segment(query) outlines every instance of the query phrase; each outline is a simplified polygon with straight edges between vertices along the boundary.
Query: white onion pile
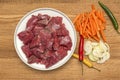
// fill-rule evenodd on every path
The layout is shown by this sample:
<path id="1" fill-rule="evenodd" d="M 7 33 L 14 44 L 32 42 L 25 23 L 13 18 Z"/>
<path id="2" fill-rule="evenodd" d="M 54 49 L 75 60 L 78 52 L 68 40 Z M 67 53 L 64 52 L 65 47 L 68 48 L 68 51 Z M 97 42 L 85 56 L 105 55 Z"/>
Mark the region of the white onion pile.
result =
<path id="1" fill-rule="evenodd" d="M 98 63 L 103 63 L 109 59 L 110 57 L 110 48 L 108 44 L 103 42 L 104 41 L 100 41 L 99 43 L 96 42 L 86 41 L 84 45 L 84 46 L 85 55 L 88 55 L 90 60 L 93 61 L 97 62 Z"/>

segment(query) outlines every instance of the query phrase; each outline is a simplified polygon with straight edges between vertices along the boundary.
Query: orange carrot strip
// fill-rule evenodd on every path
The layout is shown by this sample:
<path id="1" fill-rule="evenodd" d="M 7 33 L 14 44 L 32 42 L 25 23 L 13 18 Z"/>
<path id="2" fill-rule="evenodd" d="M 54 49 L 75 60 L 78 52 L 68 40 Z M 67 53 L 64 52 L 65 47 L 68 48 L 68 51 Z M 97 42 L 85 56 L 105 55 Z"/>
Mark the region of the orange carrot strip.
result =
<path id="1" fill-rule="evenodd" d="M 88 20 L 88 26 L 87 24 L 88 28 L 89 32 L 90 30 L 91 36 L 93 33 L 93 27 L 91 26 L 91 22 L 92 21 Z"/>
<path id="2" fill-rule="evenodd" d="M 95 6 L 92 4 L 91 6 L 92 10 L 96 10 Z"/>
<path id="3" fill-rule="evenodd" d="M 88 24 L 87 25 L 85 32 L 87 32 L 88 35 L 91 35 L 91 33 L 92 35 L 91 30 Z"/>
<path id="4" fill-rule="evenodd" d="M 78 32 L 79 30 L 78 23 L 77 25 L 76 23 L 75 28 Z"/>
<path id="5" fill-rule="evenodd" d="M 99 30 L 100 30 L 98 26 L 98 25 L 95 14 L 93 13 L 92 12 L 92 16 L 96 25 L 98 31 Z"/>
<path id="6" fill-rule="evenodd" d="M 75 23 L 78 19 L 80 15 L 81 14 L 77 15 L 73 21 L 74 25 Z"/>
<path id="7" fill-rule="evenodd" d="M 105 28 L 103 25 L 103 24 L 99 26 L 103 31 Z"/>
<path id="8" fill-rule="evenodd" d="M 104 14 L 101 10 L 99 13 L 104 23 L 106 23 L 106 21 L 104 17 Z"/>
<path id="9" fill-rule="evenodd" d="M 83 12 L 82 17 L 82 21 L 81 22 L 83 23 L 85 19 L 85 16 Z"/>
<path id="10" fill-rule="evenodd" d="M 92 39 L 90 35 L 88 35 L 88 39 L 91 41 L 93 41 L 93 37 Z"/>
<path id="11" fill-rule="evenodd" d="M 96 37 L 100 40 L 99 30 L 96 35 Z"/>
<path id="12" fill-rule="evenodd" d="M 82 16 L 82 15 L 81 13 L 78 19 L 78 24 L 81 24 Z"/>
<path id="13" fill-rule="evenodd" d="M 99 42 L 101 40 L 96 36 L 97 35 L 93 36 L 93 39 Z"/>
<path id="14" fill-rule="evenodd" d="M 101 25 L 103 26 L 103 30 L 106 29 L 106 24 L 104 23 Z"/>
<path id="15" fill-rule="evenodd" d="M 90 18 L 89 17 L 89 21 L 91 30 L 92 36 L 94 34 L 92 22 Z"/>
<path id="16" fill-rule="evenodd" d="M 88 38 L 88 35 L 86 31 L 85 34 L 85 38 Z"/>
<path id="17" fill-rule="evenodd" d="M 100 17 L 102 16 L 98 13 L 96 13 L 96 16 L 103 22 L 104 22 L 106 21 L 102 18 L 104 17 Z"/>
<path id="18" fill-rule="evenodd" d="M 86 34 L 84 33 L 81 35 L 85 38 L 86 38 Z"/>
<path id="19" fill-rule="evenodd" d="M 101 27 L 102 23 L 101 20 L 97 19 L 99 27 L 100 25 Z"/>
<path id="20" fill-rule="evenodd" d="M 87 26 L 88 21 L 88 17 L 87 16 L 85 23 L 84 22 L 83 32 L 84 32 Z"/>
<path id="21" fill-rule="evenodd" d="M 102 21 L 97 18 L 96 19 L 98 25 L 99 31 L 101 29 Z"/>
<path id="22" fill-rule="evenodd" d="M 86 33 L 86 38 L 90 37 L 89 36 L 87 30 Z"/>
<path id="23" fill-rule="evenodd" d="M 81 14 L 80 13 L 78 20 L 76 22 L 78 26 L 78 30 L 80 33 L 80 27 L 81 29 L 80 24 L 81 24 L 79 19 L 81 18 Z"/>
<path id="24" fill-rule="evenodd" d="M 80 23 L 79 25 L 79 31 L 82 36 L 82 27 Z"/>
<path id="25" fill-rule="evenodd" d="M 99 28 L 104 30 L 105 28 L 105 22 L 104 24 L 101 20 L 97 20 L 98 22 Z"/>
<path id="26" fill-rule="evenodd" d="M 73 22 L 74 22 L 75 27 L 76 29 L 79 33 L 81 35 L 85 38 L 92 40 L 94 40 L 99 41 L 102 36 L 102 38 L 105 42 L 106 40 L 106 38 L 103 32 L 103 31 L 105 28 L 106 20 L 105 20 L 103 12 L 99 10 L 96 10 L 95 6 L 93 5 L 91 5 L 92 11 L 88 13 L 87 12 L 77 15 Z"/>
<path id="27" fill-rule="evenodd" d="M 83 21 L 81 27 L 82 25 L 82 33 L 85 33 L 83 31 L 84 25 Z"/>
<path id="28" fill-rule="evenodd" d="M 92 21 L 93 31 L 94 32 L 93 35 L 96 35 L 97 29 L 93 20 L 90 21 Z"/>
<path id="29" fill-rule="evenodd" d="M 91 32 L 89 30 L 85 30 L 87 31 L 87 34 L 91 35 Z"/>
<path id="30" fill-rule="evenodd" d="M 100 33 L 102 38 L 104 42 L 106 42 L 106 38 L 102 29 L 101 28 Z"/>

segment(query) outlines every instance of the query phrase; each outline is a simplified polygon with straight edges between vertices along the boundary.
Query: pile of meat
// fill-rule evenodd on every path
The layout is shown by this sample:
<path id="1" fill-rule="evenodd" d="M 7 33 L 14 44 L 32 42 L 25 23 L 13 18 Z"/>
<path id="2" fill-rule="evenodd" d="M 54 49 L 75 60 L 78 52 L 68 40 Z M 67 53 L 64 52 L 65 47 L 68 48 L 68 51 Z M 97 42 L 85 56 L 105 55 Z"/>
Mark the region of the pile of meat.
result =
<path id="1" fill-rule="evenodd" d="M 70 38 L 68 30 L 65 28 L 65 24 L 63 23 L 62 22 L 62 17 L 57 16 L 55 17 L 50 17 L 49 15 L 43 14 L 45 15 L 39 14 L 37 16 L 33 15 L 32 16 L 28 21 L 26 25 L 26 29 L 18 34 L 19 39 L 25 44 L 22 47 L 22 49 L 26 56 L 28 60 L 29 65 L 30 64 L 33 63 L 37 63 L 44 64 L 46 67 L 47 68 L 53 65 L 62 59 L 67 55 L 67 51 L 70 50 L 71 50 L 72 45 L 71 38 Z M 69 27 L 68 25 L 67 27 Z"/>

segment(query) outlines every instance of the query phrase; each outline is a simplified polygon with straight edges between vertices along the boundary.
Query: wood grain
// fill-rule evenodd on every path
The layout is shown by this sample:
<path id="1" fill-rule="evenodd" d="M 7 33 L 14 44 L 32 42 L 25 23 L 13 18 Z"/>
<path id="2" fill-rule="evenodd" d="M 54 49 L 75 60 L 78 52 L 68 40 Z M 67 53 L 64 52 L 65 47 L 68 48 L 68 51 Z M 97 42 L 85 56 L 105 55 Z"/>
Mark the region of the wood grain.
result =
<path id="1" fill-rule="evenodd" d="M 98 0 L 0 0 L 0 80 L 120 80 L 120 67 L 119 69 L 120 63 L 120 39 L 120 35 L 116 33 L 116 32 L 113 28 L 113 26 L 107 15 L 105 13 L 105 17 L 107 20 L 107 28 L 105 32 L 105 34 L 107 38 L 108 44 L 110 44 L 111 52 L 111 57 L 107 62 L 103 64 L 99 64 L 93 63 L 94 65 L 100 69 L 101 69 L 101 72 L 97 72 L 96 70 L 92 69 L 89 68 L 84 65 L 84 74 L 82 77 L 81 72 L 81 66 L 79 62 L 76 59 L 72 58 L 63 66 L 58 69 L 51 71 L 38 71 L 31 68 L 25 65 L 19 58 L 14 48 L 13 39 L 15 29 L 18 22 L 26 13 L 32 10 L 37 8 L 48 7 L 57 9 L 63 12 L 69 16 L 71 20 L 73 20 L 77 14 L 81 13 L 82 12 L 89 11 L 90 9 L 90 5 L 93 4 L 99 8 L 101 7 L 97 4 Z M 120 24 L 120 0 L 100 0 L 105 4 L 111 9 L 117 19 L 119 24 Z M 75 51 L 76 53 L 77 51 L 78 44 Z M 79 36 L 78 39 L 79 41 Z"/>

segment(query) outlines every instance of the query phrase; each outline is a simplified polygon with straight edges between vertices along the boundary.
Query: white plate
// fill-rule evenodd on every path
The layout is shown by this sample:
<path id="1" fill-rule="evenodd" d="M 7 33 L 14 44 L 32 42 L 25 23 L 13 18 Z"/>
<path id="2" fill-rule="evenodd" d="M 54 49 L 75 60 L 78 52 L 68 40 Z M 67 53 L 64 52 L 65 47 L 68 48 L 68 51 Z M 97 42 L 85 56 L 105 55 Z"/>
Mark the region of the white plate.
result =
<path id="1" fill-rule="evenodd" d="M 77 41 L 76 37 L 76 33 L 74 27 L 74 26 L 69 18 L 63 13 L 57 10 L 50 8 L 38 8 L 40 9 L 36 9 L 26 14 L 19 22 L 16 28 L 14 35 L 14 45 L 18 55 L 23 62 L 29 66 L 35 69 L 40 70 L 52 70 L 57 68 L 61 66 L 67 62 L 71 57 L 75 49 L 76 45 L 76 39 Z M 45 14 L 47 14 L 51 16 L 59 16 L 63 18 L 63 23 L 65 24 L 66 28 L 69 32 L 69 34 L 72 40 L 72 47 L 70 51 L 69 50 L 67 56 L 66 56 L 61 60 L 54 65 L 48 68 L 45 68 L 45 66 L 41 64 L 35 64 L 37 63 L 32 64 L 28 64 L 27 61 L 27 59 L 21 48 L 22 44 L 23 46 L 22 40 L 21 42 L 17 35 L 19 33 L 24 30 L 25 30 L 27 21 L 31 18 L 31 15 L 38 15 L 38 13 Z"/>

